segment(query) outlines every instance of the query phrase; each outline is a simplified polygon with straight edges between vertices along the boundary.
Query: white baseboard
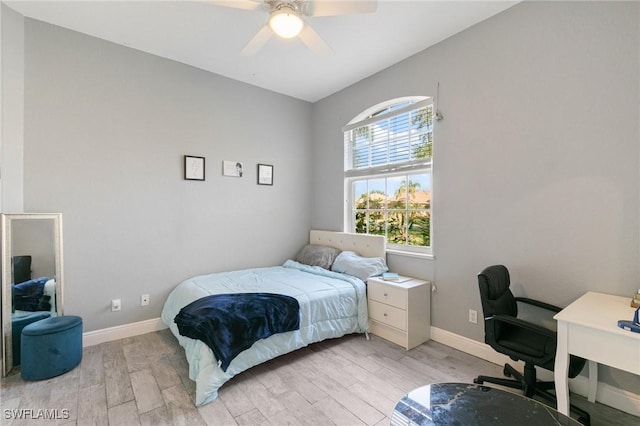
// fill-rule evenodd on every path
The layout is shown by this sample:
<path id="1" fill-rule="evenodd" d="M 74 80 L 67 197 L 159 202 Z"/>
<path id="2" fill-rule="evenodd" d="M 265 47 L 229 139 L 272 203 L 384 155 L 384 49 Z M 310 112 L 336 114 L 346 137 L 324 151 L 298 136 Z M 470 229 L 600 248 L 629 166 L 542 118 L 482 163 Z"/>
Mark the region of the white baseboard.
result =
<path id="1" fill-rule="evenodd" d="M 102 343 L 140 335 L 168 328 L 159 318 L 152 319 L 124 325 L 107 328 L 83 333 L 83 347 L 94 346 Z"/>
<path id="2" fill-rule="evenodd" d="M 503 365 L 508 362 L 515 367 L 521 369 L 525 366 L 523 362 L 515 362 L 508 357 L 498 353 L 487 344 L 461 336 L 439 328 L 431 326 L 431 339 L 435 341 L 477 357 L 499 365 Z M 640 416 L 640 395 L 600 382 L 598 382 L 597 388 L 596 401 L 625 412 L 636 416 Z M 569 385 L 571 392 L 584 396 L 588 395 L 588 378 L 581 375 L 569 380 Z M 553 373 L 545 370 L 539 370 L 540 379 L 545 380 L 553 380 Z"/>

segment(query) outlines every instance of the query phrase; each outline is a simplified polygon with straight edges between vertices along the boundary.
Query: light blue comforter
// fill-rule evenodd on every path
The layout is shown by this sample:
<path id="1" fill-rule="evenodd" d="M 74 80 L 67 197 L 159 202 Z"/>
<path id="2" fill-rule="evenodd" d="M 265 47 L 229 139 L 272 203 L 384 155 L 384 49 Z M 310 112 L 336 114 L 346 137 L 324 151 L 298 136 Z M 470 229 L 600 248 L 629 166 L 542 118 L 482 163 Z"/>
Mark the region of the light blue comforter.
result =
<path id="1" fill-rule="evenodd" d="M 215 399 L 221 386 L 232 377 L 253 366 L 313 343 L 351 333 L 368 331 L 368 319 L 365 283 L 358 278 L 287 260 L 281 267 L 259 268 L 197 276 L 182 282 L 172 291 L 165 303 L 161 316 L 164 323 L 168 326 L 184 348 L 189 365 L 189 377 L 196 382 L 196 405 L 201 406 Z M 209 347 L 202 342 L 180 335 L 174 319 L 182 307 L 208 294 L 263 292 L 283 294 L 296 298 L 300 305 L 300 329 L 293 331 L 274 335 L 259 341 L 233 359 L 227 370 L 223 372 Z"/>

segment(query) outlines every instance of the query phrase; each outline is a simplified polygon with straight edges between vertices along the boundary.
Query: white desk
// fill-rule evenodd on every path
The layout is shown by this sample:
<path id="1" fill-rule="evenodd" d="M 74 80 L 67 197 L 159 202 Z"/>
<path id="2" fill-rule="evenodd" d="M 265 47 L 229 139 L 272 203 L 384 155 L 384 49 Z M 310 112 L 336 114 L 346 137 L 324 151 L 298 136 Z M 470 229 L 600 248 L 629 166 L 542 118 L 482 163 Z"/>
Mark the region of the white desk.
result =
<path id="1" fill-rule="evenodd" d="M 635 309 L 629 306 L 631 298 L 592 292 L 588 292 L 553 317 L 557 320 L 558 332 L 558 339 L 554 373 L 558 410 L 565 415 L 569 415 L 568 369 L 570 353 L 589 360 L 589 401 L 594 402 L 597 383 L 597 362 L 636 374 L 640 374 L 640 334 L 624 330 L 617 326 L 617 320 L 632 320 Z"/>

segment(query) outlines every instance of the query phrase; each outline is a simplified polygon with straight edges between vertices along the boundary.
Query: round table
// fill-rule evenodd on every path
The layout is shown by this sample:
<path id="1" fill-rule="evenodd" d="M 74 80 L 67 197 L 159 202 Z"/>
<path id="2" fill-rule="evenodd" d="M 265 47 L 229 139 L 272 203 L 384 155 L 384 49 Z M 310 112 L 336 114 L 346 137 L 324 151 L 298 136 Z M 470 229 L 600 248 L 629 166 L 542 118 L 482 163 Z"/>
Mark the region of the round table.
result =
<path id="1" fill-rule="evenodd" d="M 518 394 L 490 387 L 473 384 L 459 383 L 439 383 L 420 387 L 406 394 L 396 405 L 392 414 L 391 426 L 442 425 L 488 425 L 493 426 L 506 425 L 531 426 L 554 425 L 565 425 L 572 426 L 581 424 L 575 420 L 560 413 L 555 409 L 531 399 Z"/>

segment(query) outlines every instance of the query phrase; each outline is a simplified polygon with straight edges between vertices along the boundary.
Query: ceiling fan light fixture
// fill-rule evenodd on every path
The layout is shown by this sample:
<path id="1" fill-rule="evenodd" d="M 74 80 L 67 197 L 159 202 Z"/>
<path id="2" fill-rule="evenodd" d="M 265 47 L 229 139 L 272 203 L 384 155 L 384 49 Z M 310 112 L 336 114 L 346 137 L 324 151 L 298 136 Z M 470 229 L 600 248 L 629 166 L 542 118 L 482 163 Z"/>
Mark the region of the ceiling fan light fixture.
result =
<path id="1" fill-rule="evenodd" d="M 279 10 L 272 14 L 269 20 L 269 25 L 274 32 L 279 36 L 283 38 L 292 38 L 297 36 L 301 31 L 304 25 L 304 22 L 300 16 L 292 10 Z"/>

